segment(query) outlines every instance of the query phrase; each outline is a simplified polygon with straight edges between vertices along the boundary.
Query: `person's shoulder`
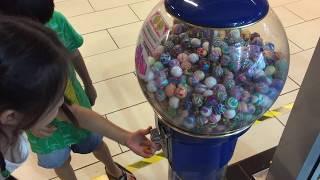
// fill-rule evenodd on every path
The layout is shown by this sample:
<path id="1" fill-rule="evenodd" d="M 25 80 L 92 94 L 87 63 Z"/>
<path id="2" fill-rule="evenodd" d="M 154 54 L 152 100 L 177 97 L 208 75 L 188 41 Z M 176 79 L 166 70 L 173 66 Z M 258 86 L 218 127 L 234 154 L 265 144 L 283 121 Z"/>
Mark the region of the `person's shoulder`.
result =
<path id="1" fill-rule="evenodd" d="M 61 32 L 63 35 L 67 29 L 68 31 L 69 26 L 70 26 L 68 21 L 66 17 L 61 13 L 55 10 L 52 16 L 52 17 L 46 25 L 49 28 L 54 31 L 60 36 Z"/>
<path id="2" fill-rule="evenodd" d="M 66 20 L 66 18 L 61 12 L 55 11 L 54 10 L 52 17 L 52 19 L 62 20 Z"/>

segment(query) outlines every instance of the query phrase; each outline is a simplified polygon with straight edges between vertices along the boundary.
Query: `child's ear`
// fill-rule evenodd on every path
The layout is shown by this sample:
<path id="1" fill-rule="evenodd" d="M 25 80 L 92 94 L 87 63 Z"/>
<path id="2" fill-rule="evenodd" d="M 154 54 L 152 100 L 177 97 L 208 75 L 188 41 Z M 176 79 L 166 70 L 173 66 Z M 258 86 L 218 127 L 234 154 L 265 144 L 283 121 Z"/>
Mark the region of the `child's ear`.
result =
<path id="1" fill-rule="evenodd" d="M 15 125 L 19 122 L 19 118 L 21 117 L 20 113 L 16 112 L 18 111 L 12 110 L 6 110 L 0 114 L 0 121 L 2 125 Z"/>

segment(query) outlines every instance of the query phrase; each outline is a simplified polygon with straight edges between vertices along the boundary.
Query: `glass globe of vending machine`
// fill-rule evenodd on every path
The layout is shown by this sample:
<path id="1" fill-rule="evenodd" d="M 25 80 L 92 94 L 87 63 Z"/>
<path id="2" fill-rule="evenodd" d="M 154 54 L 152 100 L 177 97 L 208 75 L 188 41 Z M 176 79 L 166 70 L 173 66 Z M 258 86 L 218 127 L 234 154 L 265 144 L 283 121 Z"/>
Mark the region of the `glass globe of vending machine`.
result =
<path id="1" fill-rule="evenodd" d="M 144 94 L 154 109 L 156 116 L 156 123 L 160 134 L 162 146 L 170 165 L 170 179 L 196 180 L 223 179 L 227 165 L 232 156 L 238 137 L 245 133 L 273 104 L 281 92 L 287 77 L 289 66 L 289 52 L 288 41 L 283 26 L 276 15 L 269 6 L 267 0 L 163 0 L 156 5 L 146 19 L 141 30 L 138 38 L 135 57 L 136 71 L 139 83 Z"/>

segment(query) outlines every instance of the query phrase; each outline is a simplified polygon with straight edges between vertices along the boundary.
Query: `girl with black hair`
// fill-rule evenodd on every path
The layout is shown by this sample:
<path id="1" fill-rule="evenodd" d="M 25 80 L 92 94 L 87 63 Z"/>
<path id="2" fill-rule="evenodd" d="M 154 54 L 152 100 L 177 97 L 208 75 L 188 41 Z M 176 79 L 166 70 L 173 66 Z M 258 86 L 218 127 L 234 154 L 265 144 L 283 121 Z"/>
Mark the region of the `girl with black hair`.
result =
<path id="1" fill-rule="evenodd" d="M 75 175 L 70 163 L 71 156 L 70 153 L 71 151 L 82 154 L 93 153 L 95 157 L 104 163 L 106 167 L 106 173 L 110 179 L 121 179 L 124 171 L 122 167 L 114 162 L 108 147 L 104 142 L 100 134 L 88 131 L 77 127 L 56 117 L 49 125 L 40 129 L 32 129 L 27 133 L 29 142 L 31 146 L 32 151 L 36 153 L 38 158 L 38 165 L 43 168 L 54 169 L 59 178 L 63 180 L 72 180 L 76 179 Z M 73 63 L 69 67 L 67 84 L 64 95 L 73 103 L 89 109 L 94 104 L 97 94 L 90 77 L 82 57 L 78 49 L 83 43 L 83 38 L 72 26 L 62 14 L 54 10 L 54 0 L 0 0 L 0 13 L 15 16 L 26 17 L 41 23 L 54 31 L 57 35 L 59 39 L 69 51 L 71 55 L 65 60 Z M 76 71 L 83 82 L 85 88 L 82 87 L 76 75 Z M 127 172 L 128 179 L 135 179 L 132 173 Z"/>
<path id="2" fill-rule="evenodd" d="M 26 141 L 23 132 L 32 129 L 36 131 L 48 126 L 52 122 L 55 117 L 69 123 L 73 122 L 74 126 L 94 132 L 109 138 L 129 147 L 133 152 L 145 157 L 149 157 L 153 155 L 156 149 L 155 144 L 145 137 L 150 132 L 150 128 L 141 130 L 134 132 L 129 132 L 117 126 L 91 110 L 80 107 L 80 106 L 68 103 L 64 99 L 64 93 L 67 83 L 68 69 L 69 65 L 67 60 L 70 55 L 53 32 L 41 25 L 31 21 L 23 19 L 2 16 L 0 19 L 0 123 L 0 180 L 13 178 L 9 174 L 26 160 L 28 154 Z M 114 179 L 129 179 L 131 174 L 122 170 L 121 176 Z"/>

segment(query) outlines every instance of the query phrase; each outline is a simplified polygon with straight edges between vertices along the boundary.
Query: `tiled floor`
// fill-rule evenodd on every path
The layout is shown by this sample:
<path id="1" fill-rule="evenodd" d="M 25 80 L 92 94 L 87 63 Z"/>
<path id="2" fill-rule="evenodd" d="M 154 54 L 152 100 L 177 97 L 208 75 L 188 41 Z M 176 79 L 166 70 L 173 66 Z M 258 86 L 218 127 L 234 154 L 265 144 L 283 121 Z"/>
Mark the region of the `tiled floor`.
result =
<path id="1" fill-rule="evenodd" d="M 85 42 L 81 50 L 98 93 L 98 98 L 94 110 L 107 117 L 120 126 L 132 130 L 143 128 L 154 124 L 152 110 L 141 92 L 134 73 L 134 46 L 143 21 L 157 2 L 157 0 L 56 0 L 56 8 L 66 15 L 77 31 L 84 35 Z M 269 0 L 270 4 L 281 20 L 286 29 L 291 51 L 291 62 L 289 76 L 285 87 L 278 100 L 272 108 L 276 108 L 294 102 L 298 92 L 320 34 L 320 0 Z M 230 163 L 233 163 L 268 149 L 277 145 L 289 115 L 288 112 L 280 116 L 265 121 L 252 127 L 250 131 L 240 138 L 234 155 Z M 98 177 L 103 178 L 104 168 L 92 155 L 73 155 L 72 164 L 76 172 L 78 179 L 89 180 Z M 20 180 L 42 180 L 55 178 L 55 174 L 51 171 L 39 168 L 36 164 L 36 157 L 33 153 L 26 164 L 14 173 Z M 139 170 L 135 172 L 139 180 L 164 180 L 167 176 L 168 163 L 164 159 L 158 163 Z M 115 160 L 125 166 L 138 161 L 142 158 L 135 155 L 126 148 L 110 140 L 105 140 L 110 148 Z"/>

